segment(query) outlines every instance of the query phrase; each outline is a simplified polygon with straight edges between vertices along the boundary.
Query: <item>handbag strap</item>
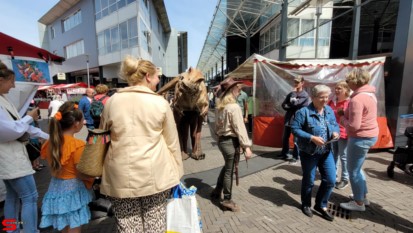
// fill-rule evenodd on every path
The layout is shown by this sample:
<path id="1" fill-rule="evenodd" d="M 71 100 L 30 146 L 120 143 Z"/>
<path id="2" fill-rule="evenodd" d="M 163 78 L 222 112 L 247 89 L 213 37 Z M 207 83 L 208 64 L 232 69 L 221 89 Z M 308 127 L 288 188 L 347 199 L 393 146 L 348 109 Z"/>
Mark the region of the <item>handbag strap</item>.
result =
<path id="1" fill-rule="evenodd" d="M 7 108 L 6 110 L 15 121 L 17 120 L 17 119 Z"/>

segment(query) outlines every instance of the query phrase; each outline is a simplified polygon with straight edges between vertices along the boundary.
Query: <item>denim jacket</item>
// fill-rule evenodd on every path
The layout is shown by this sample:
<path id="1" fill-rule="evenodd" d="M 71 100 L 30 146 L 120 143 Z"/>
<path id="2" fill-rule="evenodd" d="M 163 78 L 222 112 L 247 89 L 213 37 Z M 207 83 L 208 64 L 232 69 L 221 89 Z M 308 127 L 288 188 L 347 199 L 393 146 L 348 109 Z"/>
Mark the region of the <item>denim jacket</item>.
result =
<path id="1" fill-rule="evenodd" d="M 312 102 L 309 106 L 302 108 L 296 112 L 292 121 L 291 126 L 292 131 L 293 135 L 297 138 L 297 142 L 299 150 L 311 155 L 316 151 L 317 145 L 311 142 L 311 136 L 321 136 L 321 129 L 320 125 L 321 123 L 318 114 Z M 327 130 L 328 138 L 331 139 L 334 132 L 338 134 L 340 133 L 339 126 L 336 121 L 336 119 L 333 111 L 330 106 L 325 106 L 324 109 L 325 117 L 325 121 L 327 125 Z M 326 145 L 331 147 L 331 144 Z"/>

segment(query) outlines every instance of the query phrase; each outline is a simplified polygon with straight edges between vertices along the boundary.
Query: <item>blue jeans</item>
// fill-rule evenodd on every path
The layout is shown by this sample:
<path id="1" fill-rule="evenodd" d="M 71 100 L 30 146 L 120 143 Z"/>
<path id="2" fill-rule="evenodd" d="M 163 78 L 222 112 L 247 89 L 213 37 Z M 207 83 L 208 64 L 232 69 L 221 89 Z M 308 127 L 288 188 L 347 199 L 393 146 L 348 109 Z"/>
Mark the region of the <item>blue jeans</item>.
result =
<path id="1" fill-rule="evenodd" d="M 14 179 L 4 180 L 6 187 L 7 191 L 4 209 L 4 215 L 5 219 L 16 219 L 19 223 L 20 200 L 22 204 L 21 216 L 21 220 L 25 233 L 32 233 L 37 232 L 38 228 L 37 229 L 38 218 L 37 203 L 38 195 L 35 182 L 33 175 L 29 175 Z M 14 232 L 20 232 L 18 225 L 17 228 Z"/>
<path id="2" fill-rule="evenodd" d="M 289 126 L 284 126 L 284 128 L 282 140 L 282 147 L 281 156 L 285 157 L 283 158 L 288 158 L 289 150 L 289 140 L 291 133 L 291 127 Z M 299 152 L 298 147 L 296 143 L 296 137 L 294 137 L 294 143 L 293 154 L 293 158 L 298 160 L 299 158 Z"/>
<path id="3" fill-rule="evenodd" d="M 345 180 L 348 181 L 349 179 L 349 175 L 347 167 L 347 139 L 342 139 L 341 137 L 338 141 L 333 143 L 333 149 L 334 159 L 336 166 L 336 170 L 337 168 L 338 163 L 338 158 L 340 158 L 341 168 L 341 180 Z"/>
<path id="4" fill-rule="evenodd" d="M 333 155 L 331 152 L 326 153 L 322 154 L 318 154 L 310 155 L 304 152 L 301 152 L 301 165 L 303 174 L 301 188 L 301 196 L 302 206 L 306 206 L 310 207 L 311 205 L 312 189 L 314 185 L 314 181 L 316 174 L 317 166 L 321 176 L 321 183 L 318 189 L 315 201 L 315 205 L 322 208 L 327 207 L 327 204 L 335 184 L 335 180 L 336 170 Z"/>
<path id="5" fill-rule="evenodd" d="M 369 138 L 363 138 L 349 137 L 348 142 L 348 146 L 347 150 L 348 156 L 347 166 L 349 173 L 350 180 L 352 191 L 354 196 L 354 200 L 359 201 L 364 201 L 365 197 L 368 192 L 367 187 L 366 180 L 363 170 L 362 172 L 362 167 L 369 149 L 374 145 L 377 140 L 377 137 Z"/>

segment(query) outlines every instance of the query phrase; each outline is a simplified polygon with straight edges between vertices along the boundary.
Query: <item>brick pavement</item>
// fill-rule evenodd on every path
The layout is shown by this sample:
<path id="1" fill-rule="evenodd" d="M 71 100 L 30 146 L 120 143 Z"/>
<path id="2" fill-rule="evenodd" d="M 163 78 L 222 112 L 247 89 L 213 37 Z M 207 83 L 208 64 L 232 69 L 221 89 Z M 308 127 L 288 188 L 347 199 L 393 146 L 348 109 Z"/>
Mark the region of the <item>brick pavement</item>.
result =
<path id="1" fill-rule="evenodd" d="M 188 183 L 197 183 L 199 187 L 197 198 L 201 210 L 203 225 L 203 232 L 207 233 L 220 232 L 354 232 L 413 232 L 413 203 L 411 196 L 413 189 L 413 177 L 409 176 L 398 169 L 395 169 L 395 179 L 387 178 L 386 168 L 392 159 L 392 155 L 386 152 L 369 153 L 364 166 L 364 170 L 368 179 L 369 198 L 372 203 L 365 212 L 345 212 L 347 217 L 336 217 L 333 222 L 328 222 L 316 214 L 311 218 L 306 217 L 300 210 L 300 193 L 301 169 L 299 165 L 291 165 L 285 162 L 277 160 L 278 149 L 254 146 L 253 150 L 258 155 L 250 161 L 250 170 L 254 162 L 267 164 L 255 165 L 266 168 L 240 178 L 240 185 L 233 188 L 233 198 L 241 207 L 241 212 L 235 213 L 220 210 L 218 204 L 209 201 L 209 193 L 213 187 L 210 181 L 215 179 L 206 176 L 217 176 L 216 169 L 224 164 L 222 158 L 207 125 L 203 128 L 202 142 L 203 149 L 206 154 L 206 160 L 196 161 L 192 159 L 184 161 L 185 173 L 184 181 Z M 114 220 L 110 218 L 99 218 L 82 227 L 82 232 L 114 232 Z M 330 200 L 331 204 L 335 205 L 348 200 L 347 196 L 352 192 L 348 186 L 345 190 L 334 190 Z M 35 174 L 40 196 L 46 191 L 49 178 L 48 172 L 44 170 Z M 268 160 L 258 160 L 261 158 L 272 159 L 275 165 L 267 168 Z M 86 132 L 82 132 L 78 136 L 83 139 Z M 49 229 L 42 229 L 41 232 L 53 232 Z M 314 189 L 318 188 L 320 181 L 317 180 Z M 196 175 L 205 174 L 205 177 Z"/>

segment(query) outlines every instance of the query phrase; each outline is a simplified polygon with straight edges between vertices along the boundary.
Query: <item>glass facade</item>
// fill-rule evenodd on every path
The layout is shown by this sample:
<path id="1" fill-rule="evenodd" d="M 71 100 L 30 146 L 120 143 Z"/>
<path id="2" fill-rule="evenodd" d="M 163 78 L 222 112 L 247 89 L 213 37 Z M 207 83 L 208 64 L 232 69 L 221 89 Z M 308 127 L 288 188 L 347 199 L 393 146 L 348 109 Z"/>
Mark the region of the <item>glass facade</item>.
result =
<path id="1" fill-rule="evenodd" d="M 138 46 L 138 36 L 137 19 L 138 18 L 134 17 L 115 26 L 107 29 L 97 34 L 98 47 L 99 55 L 102 55 L 118 51 L 121 49 L 124 49 Z"/>
<path id="2" fill-rule="evenodd" d="M 131 3 L 137 1 L 135 0 L 95 0 L 95 14 L 96 20 L 98 20 L 113 13 Z"/>

